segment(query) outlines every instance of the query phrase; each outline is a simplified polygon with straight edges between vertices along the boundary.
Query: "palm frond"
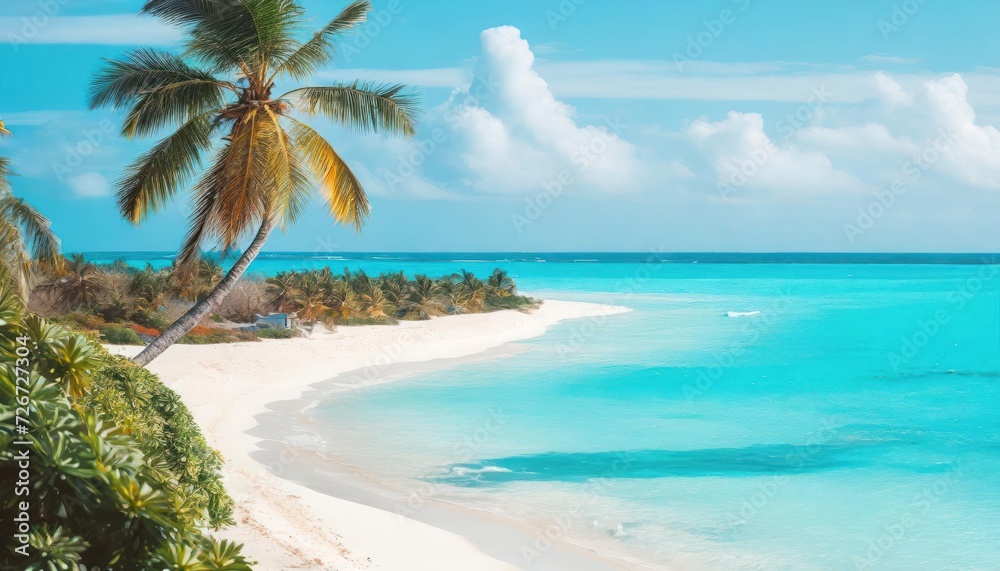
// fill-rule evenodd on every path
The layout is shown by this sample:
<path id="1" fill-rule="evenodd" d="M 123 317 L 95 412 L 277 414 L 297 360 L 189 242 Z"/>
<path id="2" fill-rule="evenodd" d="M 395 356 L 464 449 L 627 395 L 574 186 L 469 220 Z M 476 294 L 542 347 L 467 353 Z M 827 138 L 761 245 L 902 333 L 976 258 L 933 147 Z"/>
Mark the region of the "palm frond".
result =
<path id="1" fill-rule="evenodd" d="M 0 195 L 7 194 L 11 191 L 10 180 L 9 180 L 14 174 L 10 166 L 12 161 L 7 157 L 0 156 Z"/>
<path id="2" fill-rule="evenodd" d="M 295 142 L 284 130 L 279 121 L 279 116 L 269 109 L 265 107 L 270 123 L 268 131 L 273 140 L 269 145 L 271 152 L 269 169 L 275 176 L 275 184 L 272 205 L 274 215 L 284 229 L 296 220 L 308 204 L 312 188 L 311 180 L 301 157 L 296 151 Z"/>
<path id="3" fill-rule="evenodd" d="M 285 94 L 279 99 L 300 98 L 305 102 L 305 111 L 311 114 L 321 114 L 351 130 L 367 133 L 385 133 L 410 137 L 414 135 L 419 112 L 417 96 L 401 85 L 384 85 L 356 82 L 349 85 L 338 85 L 327 87 L 308 87 L 296 89 Z"/>
<path id="4" fill-rule="evenodd" d="M 26 250 L 20 229 L 8 217 L 0 217 L 0 284 L 6 283 L 12 285 L 22 299 L 26 299 L 30 286 L 31 266 L 30 253 Z"/>
<path id="5" fill-rule="evenodd" d="M 246 115 L 243 121 L 235 127 L 230 147 L 230 153 L 222 187 L 218 195 L 216 209 L 225 215 L 218 218 L 217 224 L 223 250 L 228 250 L 265 217 L 270 215 L 275 173 L 269 168 L 274 138 L 269 135 L 270 123 L 261 107 Z"/>
<path id="6" fill-rule="evenodd" d="M 231 152 L 231 142 L 217 153 L 212 166 L 201 178 L 193 189 L 193 199 L 188 232 L 177 258 L 177 265 L 183 268 L 188 268 L 200 258 L 202 244 L 217 236 L 217 230 L 213 226 L 213 222 L 218 215 L 216 211 L 217 200 L 225 181 L 225 177 Z"/>
<path id="7" fill-rule="evenodd" d="M 202 114 L 191 119 L 177 131 L 159 142 L 128 168 L 124 177 L 119 181 L 117 191 L 119 208 L 123 217 L 136 224 L 166 204 L 180 188 L 201 166 L 203 153 L 212 146 L 213 121 L 210 114 Z"/>
<path id="8" fill-rule="evenodd" d="M 10 195 L 0 199 L 0 216 L 10 220 L 21 229 L 26 244 L 34 258 L 56 264 L 63 259 L 60 254 L 60 241 L 51 228 L 51 222 L 38 211 L 23 200 Z"/>
<path id="9" fill-rule="evenodd" d="M 286 73 L 294 79 L 306 79 L 320 67 L 331 62 L 335 56 L 336 50 L 335 41 L 339 35 L 353 28 L 366 20 L 367 13 L 372 9 L 370 0 L 355 0 L 341 11 L 338 15 L 319 31 L 281 64 L 275 72 L 275 76 L 281 73 Z"/>
<path id="10" fill-rule="evenodd" d="M 268 69 L 272 62 L 282 61 L 295 52 L 299 45 L 294 36 L 305 11 L 292 0 L 238 0 L 225 9 L 202 15 L 192 31 L 192 38 L 188 45 L 188 52 L 218 70 L 223 70 L 238 67 L 245 74 L 252 75 L 263 84 Z"/>
<path id="11" fill-rule="evenodd" d="M 370 214 L 370 205 L 363 187 L 354 174 L 329 143 L 313 129 L 304 123 L 293 120 L 294 124 L 292 128 L 292 135 L 295 140 L 297 149 L 310 167 L 315 178 L 320 185 L 333 217 L 339 222 L 353 225 L 358 230 Z"/>
<path id="12" fill-rule="evenodd" d="M 106 64 L 97 74 L 91 84 L 89 98 L 90 109 L 105 108 L 123 108 L 133 105 L 142 97 L 158 89 L 175 84 L 189 85 L 193 82 L 214 84 L 221 88 L 236 89 L 232 84 L 218 80 L 210 74 L 189 65 L 176 55 L 166 51 L 151 49 L 138 49 L 125 54 L 121 60 L 107 60 Z"/>
<path id="13" fill-rule="evenodd" d="M 240 0 L 147 0 L 140 13 L 156 16 L 169 24 L 182 25 L 191 25 L 196 24 L 212 14 L 229 9 L 237 4 Z"/>
<path id="14" fill-rule="evenodd" d="M 219 83 L 214 81 L 186 80 L 159 87 L 141 96 L 129 112 L 123 124 L 122 135 L 127 138 L 146 137 L 169 125 L 182 125 L 198 115 L 212 111 L 221 111 L 225 101 Z"/>

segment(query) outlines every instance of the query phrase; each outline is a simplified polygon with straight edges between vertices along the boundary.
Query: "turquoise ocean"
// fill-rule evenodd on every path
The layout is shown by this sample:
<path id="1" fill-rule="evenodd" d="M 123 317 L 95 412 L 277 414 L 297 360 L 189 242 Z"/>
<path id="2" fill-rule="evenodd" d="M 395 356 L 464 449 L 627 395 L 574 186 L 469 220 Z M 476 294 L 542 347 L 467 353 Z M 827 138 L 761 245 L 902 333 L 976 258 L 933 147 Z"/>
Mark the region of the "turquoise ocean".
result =
<path id="1" fill-rule="evenodd" d="M 537 297 L 624 305 L 630 312 L 562 323 L 541 337 L 522 342 L 501 357 L 430 370 L 360 390 L 332 394 L 309 411 L 323 451 L 401 492 L 432 497 L 536 524 L 549 535 L 666 569 L 1000 569 L 1000 266 L 992 255 L 694 254 L 285 254 L 265 254 L 250 271 L 269 274 L 280 270 L 329 267 L 442 275 L 464 268 L 482 275 L 499 266 L 509 271 L 523 291 Z M 169 265 L 169 254 L 101 253 L 88 256 L 103 263 L 124 257 L 132 264 Z M 546 555 L 542 540 L 524 549 L 525 568 Z"/>

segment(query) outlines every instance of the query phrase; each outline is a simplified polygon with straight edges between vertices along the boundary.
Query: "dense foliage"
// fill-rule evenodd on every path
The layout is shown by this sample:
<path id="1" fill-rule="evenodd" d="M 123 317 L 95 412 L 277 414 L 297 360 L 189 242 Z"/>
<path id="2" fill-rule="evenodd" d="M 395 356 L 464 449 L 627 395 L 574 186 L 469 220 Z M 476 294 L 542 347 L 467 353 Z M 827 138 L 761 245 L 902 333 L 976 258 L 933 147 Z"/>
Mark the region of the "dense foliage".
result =
<path id="1" fill-rule="evenodd" d="M 280 311 L 295 311 L 304 322 L 322 321 L 347 324 L 370 324 L 393 323 L 398 319 L 427 319 L 434 316 L 536 307 L 538 302 L 530 298 L 518 295 L 515 283 L 503 270 L 497 269 L 484 281 L 467 271 L 438 278 L 418 274 L 411 280 L 403 272 L 383 273 L 376 277 L 370 276 L 363 271 L 351 272 L 346 268 L 342 274 L 335 274 L 328 268 L 302 272 L 284 272 L 266 280 L 270 301 Z"/>
<path id="2" fill-rule="evenodd" d="M 372 277 L 362 271 L 334 273 L 328 267 L 319 270 L 283 272 L 271 278 L 251 278 L 243 281 L 230 293 L 217 312 L 187 333 L 179 342 L 193 344 L 254 341 L 264 338 L 287 338 L 296 332 L 279 333 L 272 330 L 243 331 L 235 325 L 253 323 L 256 315 L 274 312 L 296 312 L 304 324 L 323 322 L 330 325 L 393 324 L 402 319 L 426 319 L 433 316 L 535 307 L 535 300 L 517 294 L 516 284 L 503 270 L 497 269 L 483 280 L 466 271 L 438 278 L 420 275 L 410 278 L 400 271 Z M 99 335 L 103 341 L 115 344 L 143 344 L 158 335 L 162 328 L 218 282 L 224 272 L 217 262 L 206 260 L 199 262 L 197 272 L 178 273 L 172 268 L 133 268 L 122 262 L 105 265 L 94 264 L 74 255 L 58 270 L 42 268 L 42 281 L 31 297 L 34 310 L 76 330 Z"/>
<path id="3" fill-rule="evenodd" d="M 107 354 L 89 338 L 25 313 L 12 287 L 0 284 L 0 477 L 5 483 L 0 494 L 5 514 L 26 520 L 22 537 L 7 535 L 0 565 L 4 569 L 77 569 L 81 566 L 128 570 L 245 570 L 250 568 L 237 545 L 209 537 L 206 529 L 231 523 L 231 501 L 222 488 L 218 471 L 221 460 L 206 444 L 185 406 L 149 372 Z M 27 435 L 18 432 L 18 426 L 28 427 Z"/>

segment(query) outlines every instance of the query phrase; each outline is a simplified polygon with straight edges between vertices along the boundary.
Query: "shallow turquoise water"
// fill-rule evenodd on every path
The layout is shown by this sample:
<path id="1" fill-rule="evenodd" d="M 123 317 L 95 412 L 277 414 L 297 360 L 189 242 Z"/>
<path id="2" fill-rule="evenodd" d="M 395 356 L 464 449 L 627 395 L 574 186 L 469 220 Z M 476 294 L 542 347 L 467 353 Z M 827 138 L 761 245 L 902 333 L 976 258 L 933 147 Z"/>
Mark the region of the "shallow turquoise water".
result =
<path id="1" fill-rule="evenodd" d="M 1000 561 L 1000 304 L 996 266 L 721 266 L 657 268 L 646 276 L 641 266 L 517 268 L 523 286 L 546 296 L 621 303 L 635 310 L 628 314 L 564 324 L 546 336 L 524 344 L 531 350 L 510 359 L 469 365 L 375 387 L 325 402 L 317 414 L 331 427 L 329 448 L 393 481 L 417 477 L 432 484 L 429 494 L 557 527 L 562 534 L 662 566 L 686 568 L 837 569 L 995 569 Z M 726 318 L 726 311 L 761 311 L 757 316 Z"/>
<path id="2" fill-rule="evenodd" d="M 542 524 L 551 534 L 641 560 L 661 569 L 995 569 L 1000 567 L 1000 265 L 718 264 L 640 262 L 504 263 L 525 290 L 542 297 L 622 304 L 633 312 L 561 324 L 543 337 L 519 344 L 528 350 L 509 358 L 468 364 L 335 396 L 315 409 L 326 449 L 412 497 L 436 497 Z M 497 263 L 361 260 L 348 265 L 375 271 L 398 268 L 436 275 L 464 267 L 484 274 Z M 525 567 L 545 554 L 542 543 L 524 546 Z M 729 311 L 760 314 L 727 318 Z"/>

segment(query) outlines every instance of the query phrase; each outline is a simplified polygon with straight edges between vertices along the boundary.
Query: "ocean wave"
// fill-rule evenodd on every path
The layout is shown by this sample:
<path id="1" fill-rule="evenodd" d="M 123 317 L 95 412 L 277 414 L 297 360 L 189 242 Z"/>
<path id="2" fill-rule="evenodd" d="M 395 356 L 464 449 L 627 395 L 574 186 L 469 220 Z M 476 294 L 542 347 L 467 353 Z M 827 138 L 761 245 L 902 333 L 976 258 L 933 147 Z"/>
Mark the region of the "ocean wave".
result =
<path id="1" fill-rule="evenodd" d="M 488 465 L 479 468 L 475 468 L 467 466 L 452 466 L 450 471 L 457 476 L 462 477 L 472 475 L 487 473 L 508 473 L 512 470 L 498 466 Z"/>
<path id="2" fill-rule="evenodd" d="M 761 314 L 761 311 L 746 311 L 742 312 L 738 311 L 727 311 L 726 314 L 727 317 L 741 317 L 756 316 Z"/>

